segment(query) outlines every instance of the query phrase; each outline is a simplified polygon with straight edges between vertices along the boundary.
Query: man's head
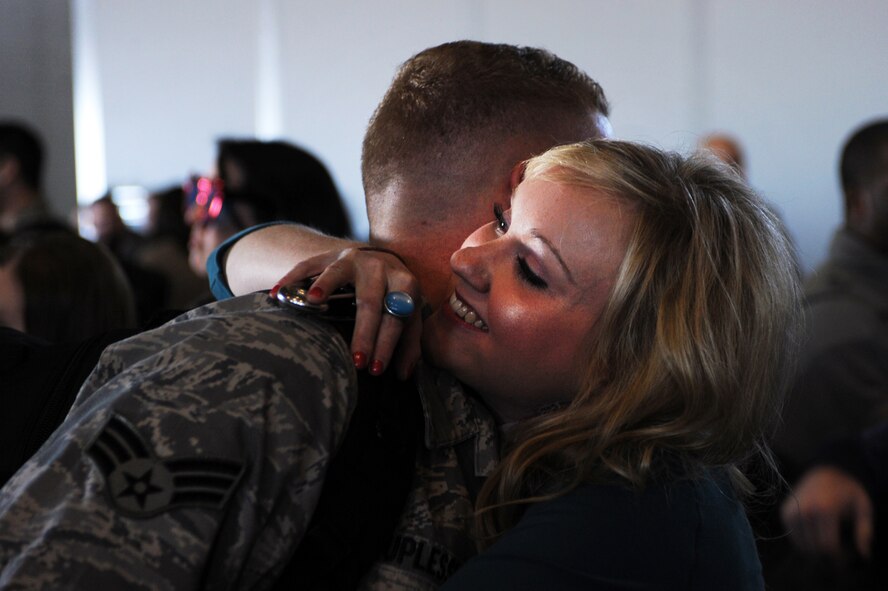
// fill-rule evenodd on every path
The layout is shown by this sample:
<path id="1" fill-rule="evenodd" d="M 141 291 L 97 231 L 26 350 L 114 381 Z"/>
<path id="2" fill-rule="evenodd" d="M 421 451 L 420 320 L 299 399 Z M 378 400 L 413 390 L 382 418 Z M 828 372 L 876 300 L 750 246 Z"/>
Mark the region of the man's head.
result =
<path id="1" fill-rule="evenodd" d="M 43 159 L 43 148 L 41 140 L 36 133 L 24 124 L 14 121 L 1 121 L 0 126 L 0 195 L 16 184 L 20 185 L 35 193 L 40 191 Z"/>
<path id="2" fill-rule="evenodd" d="M 881 119 L 869 123 L 856 130 L 846 142 L 842 151 L 840 166 L 840 176 L 844 195 L 846 227 L 884 254 L 888 254 L 888 119 Z"/>
<path id="3" fill-rule="evenodd" d="M 449 256 L 474 229 L 492 219 L 493 203 L 507 205 L 515 179 L 513 169 L 522 161 L 555 145 L 609 135 L 608 104 L 600 86 L 575 66 L 542 49 L 466 41 L 458 41 L 427 49 L 404 63 L 371 120 L 363 143 L 362 168 L 372 240 L 397 245 L 423 243 L 423 248 L 412 261 L 428 295 L 434 300 L 436 285 L 428 285 L 447 278 Z"/>

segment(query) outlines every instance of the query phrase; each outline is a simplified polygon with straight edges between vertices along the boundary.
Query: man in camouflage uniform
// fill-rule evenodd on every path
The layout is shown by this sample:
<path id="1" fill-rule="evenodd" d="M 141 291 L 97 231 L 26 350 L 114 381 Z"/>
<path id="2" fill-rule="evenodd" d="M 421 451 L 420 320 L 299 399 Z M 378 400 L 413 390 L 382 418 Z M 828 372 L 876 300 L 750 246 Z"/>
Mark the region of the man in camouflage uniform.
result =
<path id="1" fill-rule="evenodd" d="M 201 307 L 162 327 L 110 347 L 83 388 L 66 422 L 0 493 L 0 588 L 249 588 L 270 586 L 298 545 L 317 504 L 329 462 L 343 438 L 356 398 L 354 359 L 336 330 L 318 319 L 276 306 L 259 293 Z M 607 106 L 599 87 L 570 64 L 540 50 L 459 41 L 428 50 L 406 62 L 373 118 L 364 146 L 363 164 L 372 242 L 404 254 L 433 306 L 443 300 L 449 272 L 446 261 L 470 230 L 489 221 L 494 203 L 508 203 L 514 164 L 552 145 L 607 133 Z M 415 377 L 424 408 L 424 444 L 418 448 L 413 485 L 390 547 L 367 574 L 361 587 L 377 589 L 434 589 L 477 549 L 468 529 L 472 516 L 471 489 L 496 465 L 496 428 L 487 410 L 448 374 L 421 366 Z M 284 266 L 277 277 L 289 268 L 286 255 L 263 257 Z"/>
<path id="2" fill-rule="evenodd" d="M 14 587 L 53 588 L 250 588 L 264 579 L 275 564 L 287 558 L 288 542 L 303 531 L 320 494 L 326 462 L 342 436 L 354 399 L 355 377 L 348 364 L 348 350 L 331 326 L 310 317 L 289 314 L 258 294 L 199 308 L 162 327 L 108 348 L 82 390 L 68 419 L 30 462 L 12 478 L 0 496 L 0 583 Z"/>
<path id="3" fill-rule="evenodd" d="M 302 536 L 319 497 L 327 463 L 340 442 L 356 399 L 355 374 L 346 345 L 331 324 L 279 307 L 261 293 L 200 307 L 167 325 L 109 348 L 88 380 L 64 425 L 10 483 L 0 499 L 0 556 L 6 566 L 0 582 L 38 588 L 90 587 L 131 588 L 250 588 L 273 580 Z M 465 398 L 456 382 L 441 372 L 423 371 L 419 390 L 428 403 L 426 445 L 420 451 L 423 483 L 414 488 L 388 557 L 369 576 L 383 584 L 399 583 L 404 588 L 433 588 L 476 551 L 462 521 L 472 510 L 454 452 L 455 444 L 467 440 L 477 449 L 478 475 L 485 475 L 495 463 L 495 434 L 481 404 Z M 30 543 L 16 555 L 11 552 L 16 541 Z"/>

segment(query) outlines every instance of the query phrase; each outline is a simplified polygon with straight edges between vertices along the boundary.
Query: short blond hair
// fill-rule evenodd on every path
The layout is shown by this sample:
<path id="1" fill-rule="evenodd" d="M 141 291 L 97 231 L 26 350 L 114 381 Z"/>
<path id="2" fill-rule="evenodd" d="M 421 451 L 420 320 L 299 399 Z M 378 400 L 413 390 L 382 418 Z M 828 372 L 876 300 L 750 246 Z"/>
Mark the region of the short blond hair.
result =
<path id="1" fill-rule="evenodd" d="M 552 149 L 527 163 L 524 176 L 592 189 L 633 204 L 638 218 L 608 303 L 584 347 L 588 370 L 582 386 L 568 407 L 531 420 L 482 491 L 479 504 L 482 531 L 493 537 L 512 524 L 524 504 L 561 495 L 584 481 L 622 482 L 641 487 L 651 478 L 677 467 L 683 475 L 714 465 L 732 468 L 758 450 L 766 452 L 765 437 L 778 413 L 795 355 L 801 322 L 800 289 L 791 247 L 780 224 L 758 195 L 730 168 L 702 155 L 686 157 L 637 144 L 610 140 L 593 140 Z"/>

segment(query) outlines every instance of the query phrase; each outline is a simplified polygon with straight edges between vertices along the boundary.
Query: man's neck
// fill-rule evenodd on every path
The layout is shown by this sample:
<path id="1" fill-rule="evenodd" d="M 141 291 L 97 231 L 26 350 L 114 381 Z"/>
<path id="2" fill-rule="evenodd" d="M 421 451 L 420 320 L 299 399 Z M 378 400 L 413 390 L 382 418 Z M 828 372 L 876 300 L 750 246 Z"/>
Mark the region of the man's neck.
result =
<path id="1" fill-rule="evenodd" d="M 435 308 L 447 297 L 450 275 L 450 269 L 449 260 L 452 253 L 439 247 L 442 241 L 428 233 L 406 232 L 397 232 L 396 235 L 390 236 L 379 235 L 371 233 L 370 241 L 372 245 L 390 249 L 398 253 L 419 282 L 423 296 L 428 304 Z"/>

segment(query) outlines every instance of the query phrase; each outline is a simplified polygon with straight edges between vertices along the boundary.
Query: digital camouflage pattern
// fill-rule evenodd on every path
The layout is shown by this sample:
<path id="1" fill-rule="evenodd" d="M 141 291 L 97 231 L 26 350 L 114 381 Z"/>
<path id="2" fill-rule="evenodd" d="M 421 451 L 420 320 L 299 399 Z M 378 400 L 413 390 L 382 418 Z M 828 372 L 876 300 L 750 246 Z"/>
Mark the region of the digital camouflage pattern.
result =
<path id="1" fill-rule="evenodd" d="M 109 347 L 81 391 L 67 420 L 0 493 L 0 588 L 246 589 L 270 586 L 298 544 L 318 501 L 326 468 L 345 431 L 356 397 L 356 379 L 348 348 L 335 329 L 320 320 L 277 307 L 261 293 L 199 307 L 164 326 Z M 421 371 L 419 377 L 426 419 L 426 444 L 418 451 L 416 482 L 392 543 L 361 587 L 376 589 L 433 589 L 477 550 L 467 529 L 473 511 L 467 481 L 486 475 L 496 462 L 495 425 L 480 403 L 466 396 L 457 382 L 442 372 Z"/>
<path id="2" fill-rule="evenodd" d="M 278 308 L 260 294 L 201 307 L 162 327 L 109 347 L 82 389 L 68 418 L 36 455 L 15 475 L 0 495 L 0 584 L 13 588 L 172 589 L 252 587 L 272 577 L 302 535 L 318 499 L 327 463 L 343 434 L 355 400 L 355 376 L 348 349 L 334 329 L 317 320 Z M 186 492 L 200 476 L 210 483 L 202 491 L 222 493 L 215 505 L 199 497 L 173 503 L 173 494 Z M 172 463 L 190 464 L 191 476 L 164 478 Z M 110 463 L 95 460 L 104 453 Z"/>
<path id="3" fill-rule="evenodd" d="M 364 581 L 364 587 L 369 589 L 412 590 L 435 590 L 460 566 L 479 551 L 471 530 L 474 517 L 473 495 L 498 462 L 498 441 L 495 423 L 487 408 L 475 398 L 466 395 L 462 385 L 448 373 L 420 365 L 416 377 L 425 417 L 425 443 L 418 453 L 415 482 L 389 548 L 379 562 L 373 566 Z"/>

